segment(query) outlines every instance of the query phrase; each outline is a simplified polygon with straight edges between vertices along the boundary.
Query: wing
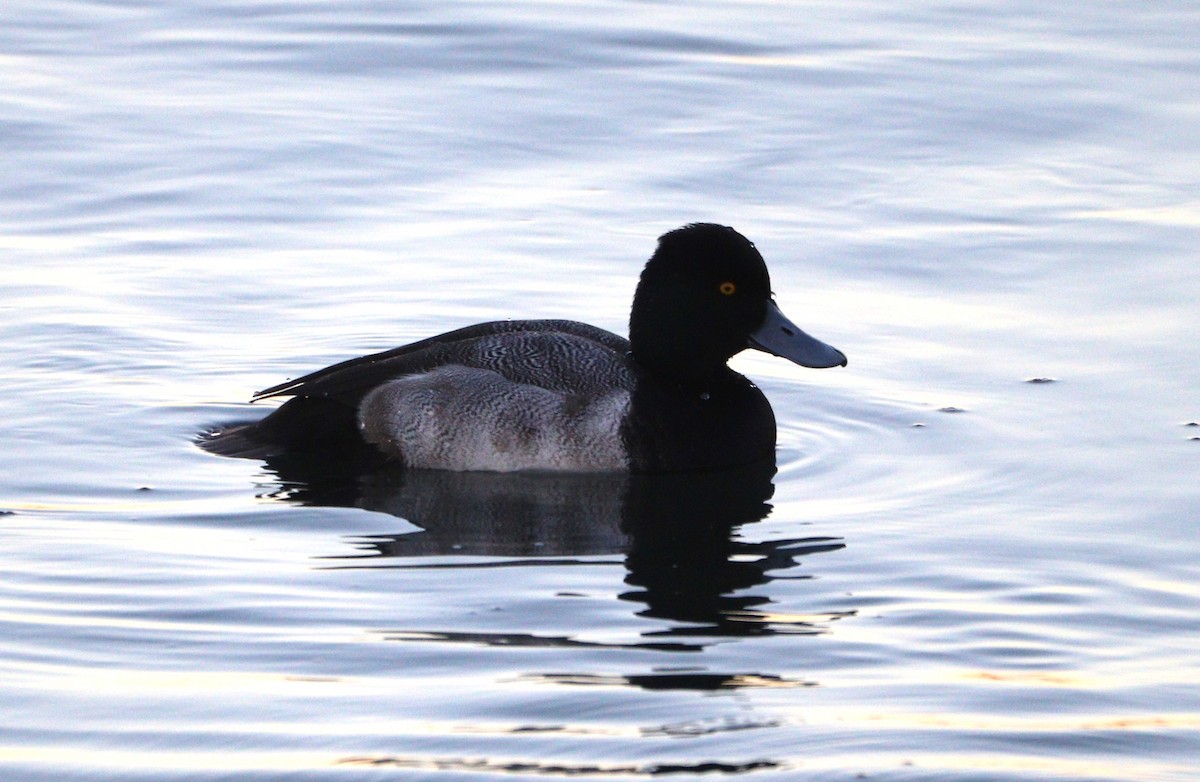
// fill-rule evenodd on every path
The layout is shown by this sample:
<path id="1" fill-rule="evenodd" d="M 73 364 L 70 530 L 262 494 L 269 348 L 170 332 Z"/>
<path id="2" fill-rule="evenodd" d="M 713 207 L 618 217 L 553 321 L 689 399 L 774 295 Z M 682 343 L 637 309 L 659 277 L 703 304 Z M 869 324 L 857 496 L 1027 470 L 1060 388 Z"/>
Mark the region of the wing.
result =
<path id="1" fill-rule="evenodd" d="M 466 327 L 383 352 L 351 359 L 260 391 L 253 395 L 252 402 L 272 397 L 293 396 L 334 398 L 354 405 L 369 390 L 394 378 L 426 371 L 439 366 L 458 363 L 501 371 L 506 357 L 488 347 L 493 336 L 526 334 L 531 337 L 561 335 L 575 342 L 590 342 L 603 353 L 622 357 L 629 349 L 629 341 L 610 332 L 582 323 L 563 320 L 515 320 L 490 322 Z"/>

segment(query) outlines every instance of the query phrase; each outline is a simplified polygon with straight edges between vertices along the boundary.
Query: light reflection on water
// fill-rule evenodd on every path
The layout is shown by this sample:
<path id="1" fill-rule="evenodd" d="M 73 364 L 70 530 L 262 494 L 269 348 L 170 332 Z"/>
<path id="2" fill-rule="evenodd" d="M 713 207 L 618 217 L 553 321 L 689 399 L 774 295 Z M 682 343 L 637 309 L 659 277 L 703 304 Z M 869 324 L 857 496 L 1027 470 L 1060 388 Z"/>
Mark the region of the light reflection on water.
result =
<path id="1" fill-rule="evenodd" d="M 1191 780 L 1200 774 L 1198 499 L 1194 254 L 1196 243 L 1195 10 L 1118 4 L 1092 8 L 805 7 L 702 4 L 679 17 L 653 6 L 418 7 L 231 4 L 217 9 L 14 1 L 1 14 L 0 136 L 7 152 L 0 189 L 0 649 L 0 776 L 5 780 L 632 777 L 706 773 L 796 779 Z M 602 476 L 345 475 L 212 458 L 191 444 L 211 424 L 263 414 L 240 399 L 289 375 L 477 321 L 506 317 L 573 317 L 622 332 L 639 267 L 661 231 L 697 219 L 733 222 L 765 252 L 779 301 L 801 324 L 849 353 L 846 371 L 812 373 L 754 354 L 733 363 L 765 389 L 780 423 L 777 470 L 688 481 Z"/>

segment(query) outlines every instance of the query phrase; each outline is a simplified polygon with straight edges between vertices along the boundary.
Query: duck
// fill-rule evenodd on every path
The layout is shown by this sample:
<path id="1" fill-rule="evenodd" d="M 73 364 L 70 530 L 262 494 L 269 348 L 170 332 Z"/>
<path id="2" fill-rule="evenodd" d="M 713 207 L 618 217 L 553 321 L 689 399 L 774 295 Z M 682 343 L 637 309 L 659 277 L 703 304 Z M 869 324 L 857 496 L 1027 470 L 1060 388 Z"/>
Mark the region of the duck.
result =
<path id="1" fill-rule="evenodd" d="M 567 320 L 502 320 L 468 326 L 382 352 L 347 360 L 257 392 L 251 400 L 288 399 L 261 420 L 213 429 L 200 438 L 201 448 L 220 455 L 267 460 L 295 455 L 368 460 L 413 469 L 464 471 L 540 471 L 670 473 L 722 470 L 774 459 L 777 431 L 773 409 L 761 389 L 726 363 L 743 349 L 759 350 L 814 369 L 848 365 L 843 352 L 807 334 L 784 315 L 774 298 L 766 263 L 754 244 L 730 226 L 694 222 L 663 234 L 641 273 L 632 303 L 628 339 L 586 323 Z"/>

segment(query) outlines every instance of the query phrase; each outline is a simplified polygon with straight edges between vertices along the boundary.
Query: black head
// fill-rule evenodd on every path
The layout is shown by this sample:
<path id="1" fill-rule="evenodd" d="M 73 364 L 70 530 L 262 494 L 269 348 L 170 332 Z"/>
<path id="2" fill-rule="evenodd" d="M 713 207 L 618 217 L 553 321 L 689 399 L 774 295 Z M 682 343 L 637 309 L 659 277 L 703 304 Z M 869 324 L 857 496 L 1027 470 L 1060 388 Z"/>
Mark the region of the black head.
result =
<path id="1" fill-rule="evenodd" d="M 634 299 L 630 322 L 630 340 L 634 357 L 649 370 L 687 382 L 702 382 L 720 371 L 730 357 L 751 346 L 809 366 L 831 366 L 846 363 L 842 353 L 811 338 L 784 317 L 772 301 L 770 280 L 765 262 L 753 243 L 730 227 L 698 222 L 664 234 L 642 273 Z"/>

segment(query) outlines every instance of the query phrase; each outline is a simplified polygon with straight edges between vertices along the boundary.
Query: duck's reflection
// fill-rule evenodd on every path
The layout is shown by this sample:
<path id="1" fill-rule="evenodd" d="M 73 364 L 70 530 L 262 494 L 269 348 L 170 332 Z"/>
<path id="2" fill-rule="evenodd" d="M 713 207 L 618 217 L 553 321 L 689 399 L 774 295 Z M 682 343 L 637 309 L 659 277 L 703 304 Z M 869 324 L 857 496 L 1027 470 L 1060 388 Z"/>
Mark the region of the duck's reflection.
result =
<path id="1" fill-rule="evenodd" d="M 817 632 L 838 614 L 784 615 L 759 608 L 771 602 L 761 587 L 799 565 L 799 558 L 842 548 L 845 544 L 834 538 L 783 539 L 752 543 L 734 539 L 737 528 L 763 519 L 770 512 L 775 466 L 773 460 L 719 473 L 649 476 L 617 474 L 496 473 L 378 470 L 365 474 L 292 459 L 267 463 L 284 487 L 273 496 L 309 505 L 360 507 L 401 517 L 422 529 L 416 533 L 363 537 L 358 554 L 340 558 L 342 566 L 415 567 L 413 558 L 436 556 L 489 557 L 485 563 L 455 562 L 456 567 L 497 567 L 531 560 L 570 562 L 603 555 L 623 556 L 630 588 L 621 598 L 646 605 L 641 615 L 684 624 L 654 634 L 677 636 L 750 635 Z"/>

